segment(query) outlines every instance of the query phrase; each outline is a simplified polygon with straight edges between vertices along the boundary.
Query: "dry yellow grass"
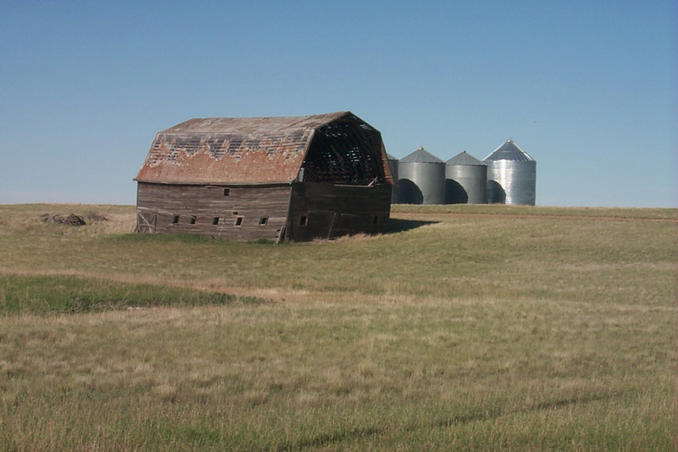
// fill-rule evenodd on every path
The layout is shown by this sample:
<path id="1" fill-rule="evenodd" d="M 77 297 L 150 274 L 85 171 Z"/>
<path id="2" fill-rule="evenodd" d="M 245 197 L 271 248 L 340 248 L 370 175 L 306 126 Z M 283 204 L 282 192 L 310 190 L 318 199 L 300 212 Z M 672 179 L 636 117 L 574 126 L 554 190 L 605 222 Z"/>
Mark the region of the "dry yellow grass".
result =
<path id="1" fill-rule="evenodd" d="M 404 221 L 433 221 L 417 228 L 370 237 L 345 238 L 337 241 L 276 246 L 184 237 L 149 237 L 124 234 L 134 221 L 133 208 L 104 206 L 0 206 L 0 275 L 8 292 L 26 291 L 42 296 L 29 282 L 57 284 L 60 277 L 76 277 L 88 291 L 109 290 L 140 284 L 196 289 L 206 297 L 215 292 L 263 297 L 270 303 L 134 308 L 75 314 L 19 312 L 0 316 L 0 449 L 60 450 L 65 449 L 357 450 L 544 449 L 642 450 L 675 448 L 676 303 L 676 211 L 593 210 L 492 207 L 395 207 L 394 216 Z M 102 223 L 77 229 L 34 222 L 41 213 L 83 213 L 86 209 L 120 218 L 117 224 Z"/>

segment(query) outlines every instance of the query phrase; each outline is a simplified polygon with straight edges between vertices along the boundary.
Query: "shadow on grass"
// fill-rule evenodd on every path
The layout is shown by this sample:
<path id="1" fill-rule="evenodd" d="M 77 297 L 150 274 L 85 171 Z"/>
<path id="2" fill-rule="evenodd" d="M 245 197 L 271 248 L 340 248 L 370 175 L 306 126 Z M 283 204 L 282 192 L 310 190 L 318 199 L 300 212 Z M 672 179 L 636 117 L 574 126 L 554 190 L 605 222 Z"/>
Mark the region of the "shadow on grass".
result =
<path id="1" fill-rule="evenodd" d="M 386 226 L 386 234 L 396 233 L 408 231 L 426 225 L 439 223 L 436 221 L 432 221 L 410 220 L 395 218 L 389 218 L 388 222 Z"/>
<path id="2" fill-rule="evenodd" d="M 316 448 L 342 442 L 345 440 L 350 439 L 380 435 L 386 433 L 386 428 L 359 428 L 347 430 L 342 430 L 334 432 L 321 434 L 313 438 L 303 440 L 293 443 L 286 443 L 274 448 L 269 449 L 278 452 L 297 450 L 301 450 L 309 448 Z"/>
<path id="3" fill-rule="evenodd" d="M 615 399 L 624 396 L 622 392 L 617 391 L 609 393 L 563 399 L 538 403 L 525 408 L 512 410 L 504 410 L 498 407 L 493 409 L 480 412 L 454 416 L 429 423 L 413 425 L 406 425 L 399 429 L 400 431 L 411 432 L 426 428 L 447 428 L 461 424 L 496 419 L 502 416 L 558 409 L 572 405 Z M 348 440 L 381 435 L 388 433 L 388 427 L 363 427 L 320 434 L 312 438 L 305 439 L 292 443 L 284 443 L 269 450 L 280 451 L 287 451 L 328 446 Z"/>
<path id="4" fill-rule="evenodd" d="M 132 232 L 134 233 L 117 234 L 109 236 L 105 239 L 116 242 L 129 243 L 184 243 L 188 244 L 215 243 L 221 243 L 227 245 L 251 245 L 276 246 L 286 245 L 296 242 L 281 241 L 279 244 L 272 240 L 266 239 L 260 239 L 249 241 L 242 241 L 234 240 L 228 237 L 220 236 L 215 236 L 187 233 L 142 233 Z M 384 233 L 389 234 L 404 232 L 426 225 L 439 223 L 436 221 L 431 221 L 411 220 L 395 218 L 389 218 Z"/>

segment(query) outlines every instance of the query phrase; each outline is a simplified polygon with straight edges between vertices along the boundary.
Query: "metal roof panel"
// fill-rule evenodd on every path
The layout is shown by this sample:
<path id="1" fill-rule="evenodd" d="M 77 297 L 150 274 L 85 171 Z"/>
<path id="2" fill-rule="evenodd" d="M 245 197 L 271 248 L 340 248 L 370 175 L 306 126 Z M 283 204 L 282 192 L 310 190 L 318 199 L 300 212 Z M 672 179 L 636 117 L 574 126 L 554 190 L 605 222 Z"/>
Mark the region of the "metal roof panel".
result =
<path id="1" fill-rule="evenodd" d="M 439 158 L 425 150 L 421 145 L 418 149 L 406 156 L 399 160 L 400 163 L 444 163 Z"/>
<path id="2" fill-rule="evenodd" d="M 515 161 L 535 161 L 532 157 L 515 144 L 512 139 L 509 139 L 496 149 L 483 160 L 486 161 L 506 160 Z"/>
<path id="3" fill-rule="evenodd" d="M 474 166 L 487 166 L 487 164 L 477 159 L 469 154 L 465 151 L 462 152 L 451 158 L 446 162 L 446 165 L 451 165 Z"/>

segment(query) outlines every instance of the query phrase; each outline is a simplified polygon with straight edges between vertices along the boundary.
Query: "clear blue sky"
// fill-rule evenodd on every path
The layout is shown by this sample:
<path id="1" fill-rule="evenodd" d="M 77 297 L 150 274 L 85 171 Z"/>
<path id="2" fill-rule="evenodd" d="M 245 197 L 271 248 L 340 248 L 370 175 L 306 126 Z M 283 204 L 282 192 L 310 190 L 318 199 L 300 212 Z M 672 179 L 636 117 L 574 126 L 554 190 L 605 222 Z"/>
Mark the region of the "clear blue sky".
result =
<path id="1" fill-rule="evenodd" d="M 421 145 L 444 160 L 464 150 L 481 159 L 510 137 L 537 160 L 537 205 L 678 207 L 677 171 L 678 165 L 678 4 L 675 0 L 631 1 L 586 1 L 350 2 L 123 2 L 0 0 L 0 203 L 37 202 L 135 203 L 135 178 L 156 132 L 192 117 L 298 115 L 350 110 L 381 130 L 388 152 L 401 158 Z"/>

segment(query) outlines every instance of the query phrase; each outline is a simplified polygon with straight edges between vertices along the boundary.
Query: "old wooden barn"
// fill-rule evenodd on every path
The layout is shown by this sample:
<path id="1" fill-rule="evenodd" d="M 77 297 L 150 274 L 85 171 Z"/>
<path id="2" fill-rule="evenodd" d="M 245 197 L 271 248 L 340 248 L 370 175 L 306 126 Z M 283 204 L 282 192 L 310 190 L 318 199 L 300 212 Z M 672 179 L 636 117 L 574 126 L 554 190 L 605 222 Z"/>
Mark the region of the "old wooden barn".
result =
<path id="1" fill-rule="evenodd" d="M 137 178 L 137 231 L 153 233 L 187 232 L 246 240 L 266 239 L 302 241 L 362 232 L 371 233 L 383 231 L 389 216 L 392 179 L 380 132 L 350 112 L 335 113 L 295 117 L 229 118 L 202 118 L 192 119 L 158 133 Z"/>

